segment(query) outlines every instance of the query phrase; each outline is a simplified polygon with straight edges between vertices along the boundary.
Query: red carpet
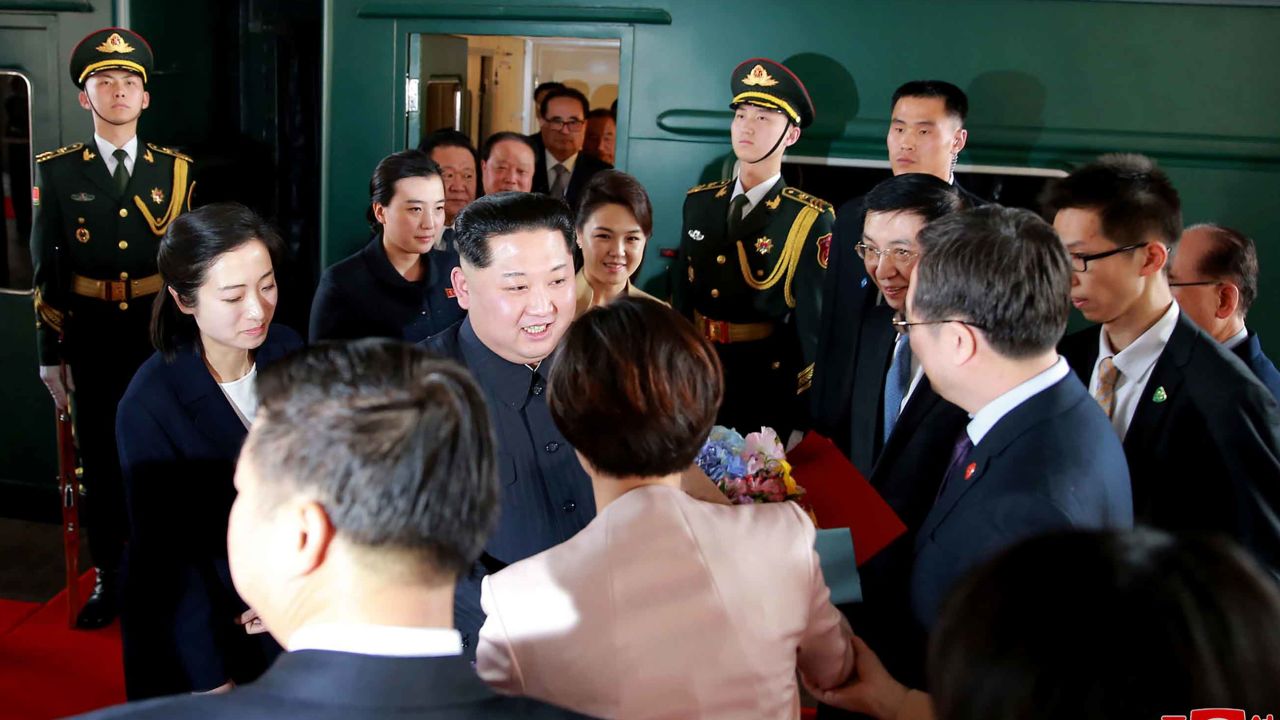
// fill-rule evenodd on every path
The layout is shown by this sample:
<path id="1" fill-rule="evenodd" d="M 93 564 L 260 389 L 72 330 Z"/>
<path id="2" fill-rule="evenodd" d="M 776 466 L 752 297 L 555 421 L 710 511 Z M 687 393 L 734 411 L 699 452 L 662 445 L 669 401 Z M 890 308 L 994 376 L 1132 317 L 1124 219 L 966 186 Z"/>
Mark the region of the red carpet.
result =
<path id="1" fill-rule="evenodd" d="M 0 601 L 0 717 L 4 720 L 43 720 L 77 714 L 124 701 L 124 684 L 118 623 L 97 631 L 80 631 L 67 628 L 66 594 L 64 590 L 43 606 Z M 87 597 L 92 588 L 92 574 L 86 573 L 81 579 L 81 597 Z"/>

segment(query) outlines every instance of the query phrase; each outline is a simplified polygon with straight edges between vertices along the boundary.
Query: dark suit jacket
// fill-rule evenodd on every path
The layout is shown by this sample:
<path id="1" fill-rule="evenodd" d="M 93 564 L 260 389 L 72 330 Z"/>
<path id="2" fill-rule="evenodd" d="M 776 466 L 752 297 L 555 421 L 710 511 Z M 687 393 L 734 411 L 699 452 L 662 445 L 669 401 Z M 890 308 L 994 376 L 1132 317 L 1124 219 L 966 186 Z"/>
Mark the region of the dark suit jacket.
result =
<path id="1" fill-rule="evenodd" d="M 1133 507 L 1123 449 L 1106 416 L 1076 377 L 1069 375 L 1020 404 L 997 422 L 949 477 L 916 538 L 911 584 L 911 604 L 919 624 L 931 630 L 947 593 L 970 569 L 1020 540 L 1057 529 L 1127 528 L 1133 525 Z"/>
<path id="2" fill-rule="evenodd" d="M 467 661 L 459 657 L 389 657 L 311 650 L 282 654 L 275 664 L 256 682 L 221 695 L 170 697 L 107 709 L 81 716 L 84 720 L 184 718 L 195 719 L 277 720 L 296 717 L 312 720 L 410 720 L 415 719 L 460 720 L 475 718 L 526 718 L 542 720 L 585 717 L 525 698 L 508 698 L 497 695 L 480 681 Z"/>
<path id="3" fill-rule="evenodd" d="M 564 198 L 571 208 L 576 211 L 578 200 L 584 187 L 594 174 L 603 170 L 612 169 L 613 166 L 595 157 L 579 151 Z M 548 193 L 550 189 L 545 145 L 539 132 L 528 136 L 535 148 L 536 167 L 531 192 Z"/>
<path id="4" fill-rule="evenodd" d="M 235 464 L 247 430 L 194 348 L 187 346 L 169 362 L 157 351 L 137 372 L 119 404 L 116 433 L 129 511 L 130 531 L 122 625 L 128 697 L 136 699 L 166 694 L 213 689 L 230 678 L 250 679 L 266 667 L 260 646 L 264 636 L 247 636 L 231 619 L 246 608 L 231 584 L 226 553 L 227 521 L 236 493 L 232 482 Z M 274 324 L 254 359 L 260 370 L 303 344 L 294 330 Z"/>
<path id="5" fill-rule="evenodd" d="M 1268 390 L 1236 356 L 1205 334 L 1182 314 L 1143 391 L 1123 444 L 1132 478 L 1136 520 L 1169 531 L 1218 532 L 1229 536 L 1251 550 L 1274 573 L 1280 574 L 1280 409 Z M 1083 382 L 1089 383 L 1098 354 L 1100 325 L 1067 336 L 1059 348 Z"/>
<path id="6" fill-rule="evenodd" d="M 1272 362 L 1263 352 L 1258 335 L 1250 329 L 1247 341 L 1237 346 L 1233 351 L 1253 372 L 1258 379 L 1262 382 L 1276 399 L 1280 401 L 1280 373 Z"/>

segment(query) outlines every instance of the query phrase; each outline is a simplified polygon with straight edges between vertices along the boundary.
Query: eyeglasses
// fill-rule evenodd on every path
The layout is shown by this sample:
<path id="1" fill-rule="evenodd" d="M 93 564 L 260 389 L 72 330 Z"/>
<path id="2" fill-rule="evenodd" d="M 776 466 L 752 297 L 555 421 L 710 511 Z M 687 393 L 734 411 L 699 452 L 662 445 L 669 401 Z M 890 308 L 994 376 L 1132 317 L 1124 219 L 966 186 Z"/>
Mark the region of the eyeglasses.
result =
<path id="1" fill-rule="evenodd" d="M 894 319 L 891 322 L 894 327 L 904 333 L 909 332 L 910 328 L 914 326 L 928 325 L 950 323 L 958 323 L 981 330 L 987 330 L 983 325 L 960 319 L 950 319 L 923 321 L 908 321 L 900 319 Z"/>
<path id="2" fill-rule="evenodd" d="M 1088 268 L 1088 263 L 1092 261 L 1101 259 L 1115 255 L 1120 253 L 1133 251 L 1147 246 L 1148 242 L 1141 242 L 1128 245 L 1107 251 L 1088 255 L 1072 254 L 1070 256 L 1072 269 L 1076 272 L 1086 272 Z"/>
<path id="3" fill-rule="evenodd" d="M 1220 284 L 1224 281 L 1216 280 L 1202 280 L 1198 281 L 1187 281 L 1175 282 L 1171 281 L 1168 283 L 1170 287 L 1207 286 Z"/>
<path id="4" fill-rule="evenodd" d="M 472 182 L 475 178 L 475 173 L 470 171 L 464 171 L 460 173 L 450 169 L 442 169 L 440 174 L 442 179 L 446 184 L 451 183 L 456 179 L 460 178 L 465 182 Z"/>
<path id="5" fill-rule="evenodd" d="M 559 131 L 566 128 L 571 132 L 576 132 L 585 126 L 585 121 L 577 118 L 572 118 L 568 120 L 564 120 L 559 118 L 544 119 L 545 125 L 554 131 Z"/>
<path id="6" fill-rule="evenodd" d="M 912 262 L 919 257 L 919 252 L 904 248 L 894 248 L 886 250 L 880 250 L 863 242 L 860 242 L 855 245 L 855 250 L 859 257 L 866 260 L 869 254 L 875 255 L 877 262 L 884 260 L 887 257 L 893 260 L 895 263 L 900 265 Z"/>

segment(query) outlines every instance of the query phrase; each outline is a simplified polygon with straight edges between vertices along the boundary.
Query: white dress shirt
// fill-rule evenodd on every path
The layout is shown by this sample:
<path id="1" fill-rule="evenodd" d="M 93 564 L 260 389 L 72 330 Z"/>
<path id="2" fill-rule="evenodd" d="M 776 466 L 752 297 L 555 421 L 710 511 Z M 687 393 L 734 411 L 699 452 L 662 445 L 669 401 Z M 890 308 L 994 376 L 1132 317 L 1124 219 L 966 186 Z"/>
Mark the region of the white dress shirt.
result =
<path id="1" fill-rule="evenodd" d="M 1242 327 L 1240 331 L 1223 342 L 1222 345 L 1226 350 L 1231 351 L 1243 344 L 1248 340 L 1248 328 Z"/>
<path id="2" fill-rule="evenodd" d="M 566 178 L 571 178 L 573 172 L 576 165 L 576 160 L 580 153 L 576 153 L 563 161 L 556 159 L 550 150 L 544 150 L 546 165 L 548 187 L 553 186 L 555 182 L 555 174 L 554 169 L 555 165 L 559 164 L 564 166 L 567 172 Z"/>
<path id="3" fill-rule="evenodd" d="M 744 189 L 740 176 L 736 178 L 730 203 L 739 195 L 746 194 L 748 201 L 744 208 L 742 218 L 749 214 L 772 188 L 781 177 L 780 171 L 749 190 Z"/>
<path id="4" fill-rule="evenodd" d="M 965 428 L 975 448 L 989 432 L 1002 418 L 1029 399 L 1060 381 L 1071 371 L 1066 359 L 1059 356 L 1056 362 L 1049 368 L 1007 391 L 990 402 L 973 415 L 971 420 Z"/>
<path id="5" fill-rule="evenodd" d="M 132 176 L 137 154 L 138 141 L 136 135 L 127 142 L 122 148 L 118 148 L 102 137 L 95 133 L 94 138 L 101 158 L 105 161 L 109 175 L 114 175 L 117 163 L 114 153 L 116 149 L 122 149 L 126 152 L 125 165 L 126 171 Z"/>
<path id="6" fill-rule="evenodd" d="M 411 627 L 363 624 L 338 624 L 316 623 L 299 628 L 288 640 L 287 648 L 290 652 L 302 650 L 321 650 L 391 657 L 443 657 L 460 655 L 462 651 L 461 634 L 452 628 Z"/>
<path id="7" fill-rule="evenodd" d="M 1099 351 L 1089 383 L 1089 392 L 1096 397 L 1099 384 L 1099 367 L 1103 359 L 1109 356 L 1113 357 L 1113 363 L 1120 373 L 1114 390 L 1115 404 L 1111 419 L 1112 424 L 1120 438 L 1124 439 L 1141 397 L 1156 364 L 1176 326 L 1180 307 L 1173 301 L 1162 317 L 1125 349 L 1119 352 L 1113 351 L 1104 326 L 1099 335 Z"/>

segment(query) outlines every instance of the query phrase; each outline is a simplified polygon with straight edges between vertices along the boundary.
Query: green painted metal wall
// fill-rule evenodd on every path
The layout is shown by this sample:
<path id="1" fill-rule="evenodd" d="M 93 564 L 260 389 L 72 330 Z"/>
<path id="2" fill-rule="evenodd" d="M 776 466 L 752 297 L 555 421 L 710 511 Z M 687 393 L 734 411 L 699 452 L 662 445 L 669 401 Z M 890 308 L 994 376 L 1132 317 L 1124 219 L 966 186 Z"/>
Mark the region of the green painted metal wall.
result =
<path id="1" fill-rule="evenodd" d="M 970 139 L 961 161 L 1065 168 L 1107 151 L 1141 151 L 1161 160 L 1182 193 L 1187 223 L 1214 220 L 1236 225 L 1258 239 L 1263 270 L 1262 297 L 1249 320 L 1280 348 L 1280 251 L 1280 214 L 1273 210 L 1280 185 L 1280 8 L 1149 3 L 1029 0 L 922 0 L 735 2 L 700 0 L 611 1 L 612 8 L 594 8 L 580 0 L 558 0 L 553 8 L 531 1 L 372 2 L 368 0 L 329 0 L 326 4 L 323 260 L 328 265 L 358 248 L 365 240 L 364 214 L 368 175 L 381 156 L 403 147 L 403 83 L 408 35 L 416 31 L 621 37 L 623 50 L 618 149 L 619 165 L 642 180 L 655 204 L 655 233 L 642 274 L 645 283 L 665 268 L 657 248 L 677 244 L 685 188 L 718 174 L 727 150 L 727 77 L 736 62 L 755 55 L 786 61 L 809 84 L 820 118 L 804 136 L 797 153 L 884 160 L 889 96 L 900 82 L 927 77 L 947 78 L 971 95 Z"/>

